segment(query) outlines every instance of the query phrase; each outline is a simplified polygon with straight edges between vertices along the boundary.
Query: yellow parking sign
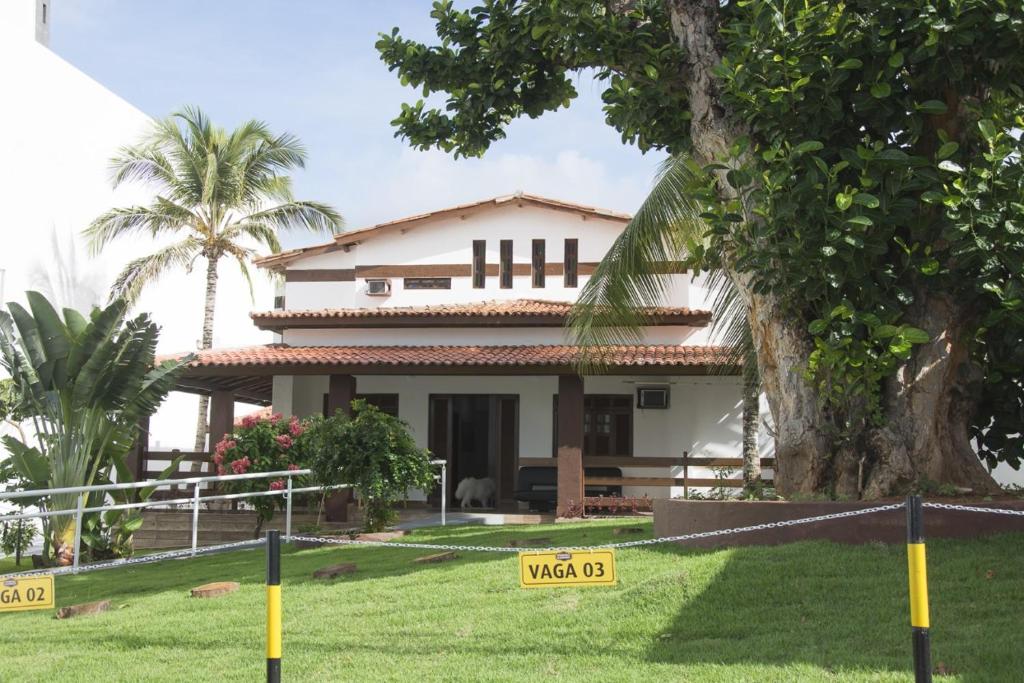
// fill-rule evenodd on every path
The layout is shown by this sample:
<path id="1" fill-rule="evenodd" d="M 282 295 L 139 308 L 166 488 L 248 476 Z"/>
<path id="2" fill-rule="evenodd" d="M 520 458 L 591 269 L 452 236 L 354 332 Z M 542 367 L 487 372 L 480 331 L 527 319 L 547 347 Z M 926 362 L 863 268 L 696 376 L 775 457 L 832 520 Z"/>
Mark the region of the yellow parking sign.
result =
<path id="1" fill-rule="evenodd" d="M 19 611 L 54 608 L 54 583 L 52 575 L 43 575 L 21 578 L 10 577 L 0 580 L 0 612 L 11 611 Z"/>
<path id="2" fill-rule="evenodd" d="M 615 585 L 617 580 L 614 549 L 601 549 L 599 550 L 542 552 L 523 552 L 519 554 L 521 587 L 526 588 L 562 586 L 572 586 Z"/>

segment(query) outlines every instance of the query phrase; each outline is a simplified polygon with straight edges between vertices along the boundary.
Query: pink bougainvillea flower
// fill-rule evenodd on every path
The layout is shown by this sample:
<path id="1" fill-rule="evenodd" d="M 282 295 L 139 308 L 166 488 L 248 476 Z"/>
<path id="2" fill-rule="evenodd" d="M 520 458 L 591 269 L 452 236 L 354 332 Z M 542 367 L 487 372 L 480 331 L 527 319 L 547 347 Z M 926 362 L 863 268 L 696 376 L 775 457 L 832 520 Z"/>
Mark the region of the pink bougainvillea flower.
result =
<path id="1" fill-rule="evenodd" d="M 285 481 L 281 479 L 271 482 L 269 486 L 270 490 L 283 490 L 285 487 Z"/>
<path id="2" fill-rule="evenodd" d="M 298 465 L 293 463 L 294 464 L 289 464 L 287 467 L 288 470 L 291 471 L 299 470 L 300 468 Z"/>
<path id="3" fill-rule="evenodd" d="M 279 445 L 283 449 L 287 449 L 291 447 L 293 443 L 291 436 L 287 434 L 282 434 L 275 437 L 275 439 Z"/>
<path id="4" fill-rule="evenodd" d="M 242 418 L 242 426 L 245 428 L 251 428 L 255 426 L 259 423 L 259 417 L 252 415 L 248 415 Z"/>
<path id="5" fill-rule="evenodd" d="M 293 416 L 289 423 L 289 430 L 290 434 L 294 437 L 298 437 L 304 432 L 304 428 L 298 418 Z"/>
<path id="6" fill-rule="evenodd" d="M 218 449 L 218 452 L 214 455 L 212 459 L 215 464 L 219 466 L 222 465 L 224 458 L 223 452 Z"/>
<path id="7" fill-rule="evenodd" d="M 247 456 L 240 459 L 232 461 L 230 464 L 232 471 L 236 474 L 245 474 L 251 463 Z"/>
<path id="8" fill-rule="evenodd" d="M 280 421 L 283 417 L 282 413 L 274 413 L 271 417 L 269 421 L 273 423 L 276 423 Z"/>
<path id="9" fill-rule="evenodd" d="M 226 470 L 223 465 L 219 464 L 218 463 L 216 470 L 218 476 L 222 476 L 226 474 Z"/>

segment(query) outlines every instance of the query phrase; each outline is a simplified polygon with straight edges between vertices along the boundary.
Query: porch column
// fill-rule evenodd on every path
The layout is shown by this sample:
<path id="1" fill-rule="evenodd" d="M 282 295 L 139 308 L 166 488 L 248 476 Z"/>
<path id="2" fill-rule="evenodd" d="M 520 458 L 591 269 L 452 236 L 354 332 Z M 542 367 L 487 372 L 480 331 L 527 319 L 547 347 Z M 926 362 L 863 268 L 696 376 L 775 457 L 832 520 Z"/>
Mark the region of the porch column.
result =
<path id="1" fill-rule="evenodd" d="M 356 378 L 351 375 L 329 375 L 329 387 L 327 405 L 327 416 L 333 416 L 340 409 L 347 414 L 351 414 L 351 403 L 354 399 L 356 395 Z"/>
<path id="2" fill-rule="evenodd" d="M 557 516 L 562 517 L 569 516 L 572 505 L 581 505 L 584 492 L 584 474 L 582 457 L 583 435 L 583 410 L 584 398 L 583 379 L 577 375 L 561 375 L 558 382 L 557 467 Z"/>
<path id="3" fill-rule="evenodd" d="M 334 416 L 339 409 L 351 416 L 351 403 L 356 394 L 356 378 L 351 375 L 337 375 L 331 374 L 329 380 L 327 403 L 327 416 Z M 352 499 L 352 489 L 335 490 L 326 500 L 324 506 L 327 522 L 348 522 L 348 506 Z"/>
<path id="4" fill-rule="evenodd" d="M 212 391 L 211 400 L 209 436 L 209 449 L 211 453 L 217 442 L 233 431 L 234 423 L 234 394 L 229 391 Z"/>

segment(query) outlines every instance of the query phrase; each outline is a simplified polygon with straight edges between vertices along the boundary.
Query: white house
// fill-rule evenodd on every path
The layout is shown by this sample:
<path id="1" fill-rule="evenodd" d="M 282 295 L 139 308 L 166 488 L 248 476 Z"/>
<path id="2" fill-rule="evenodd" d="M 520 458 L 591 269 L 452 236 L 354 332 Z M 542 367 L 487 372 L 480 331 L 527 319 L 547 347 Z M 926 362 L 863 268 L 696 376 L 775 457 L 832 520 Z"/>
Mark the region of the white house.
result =
<path id="1" fill-rule="evenodd" d="M 623 495 L 663 496 L 682 493 L 683 458 L 739 458 L 741 434 L 741 389 L 739 377 L 724 371 L 722 350 L 708 344 L 708 293 L 687 274 L 669 267 L 670 299 L 653 311 L 641 345 L 603 348 L 604 366 L 599 376 L 577 375 L 578 349 L 570 344 L 563 326 L 571 303 L 630 218 L 623 214 L 530 195 L 517 194 L 439 210 L 339 234 L 329 243 L 262 258 L 259 265 L 284 275 L 276 310 L 252 313 L 254 325 L 277 334 L 277 344 L 202 352 L 181 383 L 182 389 L 213 394 L 212 437 L 231 430 L 233 401 L 271 402 L 276 412 L 304 416 L 344 408 L 359 395 L 407 420 L 418 443 L 449 462 L 451 485 L 468 476 L 494 478 L 500 505 L 515 505 L 520 467 L 547 467 L 552 488 L 556 470 L 559 508 L 563 511 L 583 498 L 585 466 L 588 483 L 622 487 Z"/>

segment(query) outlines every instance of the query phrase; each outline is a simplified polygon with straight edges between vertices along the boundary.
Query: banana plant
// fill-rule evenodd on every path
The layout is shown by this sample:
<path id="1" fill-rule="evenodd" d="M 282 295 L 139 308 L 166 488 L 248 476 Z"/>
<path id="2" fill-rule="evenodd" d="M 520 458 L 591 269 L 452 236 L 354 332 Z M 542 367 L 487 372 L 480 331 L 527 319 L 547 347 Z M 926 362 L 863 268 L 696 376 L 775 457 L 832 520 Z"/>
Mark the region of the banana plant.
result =
<path id="1" fill-rule="evenodd" d="M 30 420 L 35 439 L 3 438 L 13 468 L 36 489 L 90 485 L 107 477 L 126 456 L 138 435 L 138 422 L 156 412 L 191 357 L 156 363 L 155 353 L 159 329 L 145 313 L 126 321 L 127 304 L 120 300 L 92 311 L 88 318 L 73 309 L 63 309 L 63 318 L 39 292 L 27 292 L 28 309 L 17 303 L 8 303 L 9 313 L 0 311 L 0 362 L 13 381 L 18 410 Z M 45 532 L 57 558 L 67 562 L 70 553 L 67 542 L 74 532 L 74 518 L 69 514 L 49 518 Z M 50 510 L 73 510 L 78 497 L 74 494 L 51 496 L 39 505 Z"/>

